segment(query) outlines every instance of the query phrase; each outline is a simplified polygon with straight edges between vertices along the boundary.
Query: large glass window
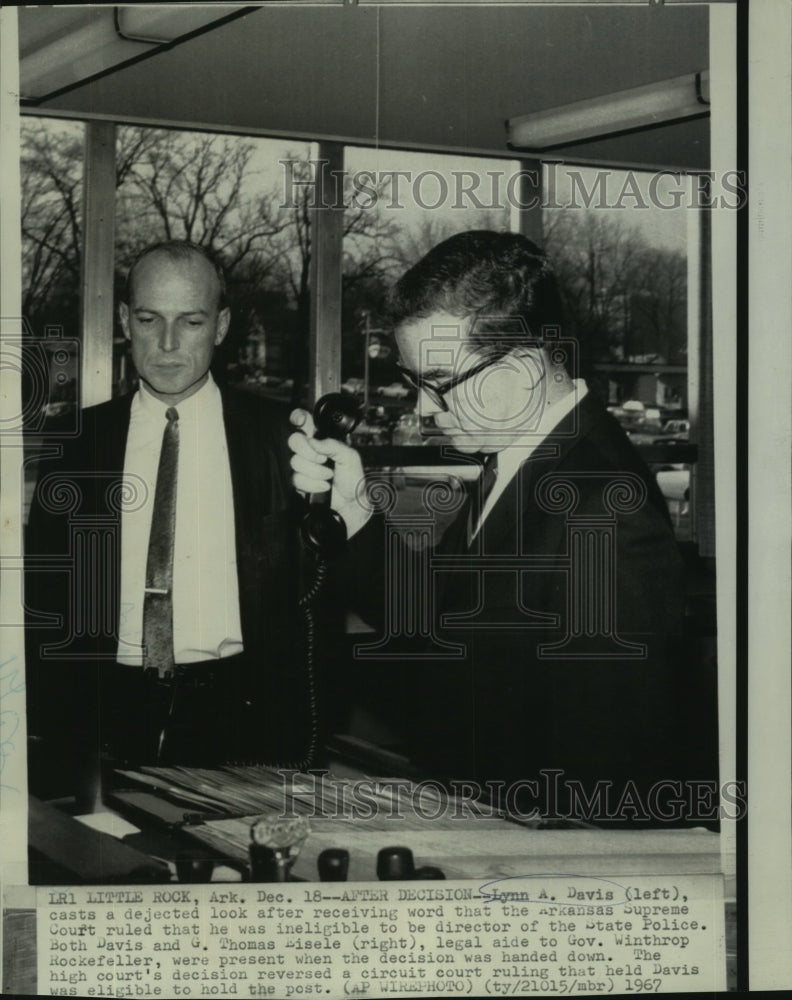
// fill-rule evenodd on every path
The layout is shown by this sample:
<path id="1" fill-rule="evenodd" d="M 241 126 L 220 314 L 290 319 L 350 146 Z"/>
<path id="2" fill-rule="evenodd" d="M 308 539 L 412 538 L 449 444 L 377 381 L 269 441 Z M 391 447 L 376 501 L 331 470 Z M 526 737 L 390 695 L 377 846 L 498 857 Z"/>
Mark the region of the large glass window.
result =
<path id="1" fill-rule="evenodd" d="M 77 404 L 78 354 L 75 341 L 79 336 L 80 308 L 79 296 L 82 236 L 82 195 L 84 128 L 82 123 L 64 120 L 24 117 L 21 121 L 20 149 L 21 171 L 22 307 L 24 321 L 23 407 L 27 429 L 34 433 L 45 421 L 64 420 Z"/>
<path id="2" fill-rule="evenodd" d="M 115 297 L 117 302 L 128 267 L 142 247 L 160 239 L 190 239 L 216 252 L 228 269 L 232 329 L 215 361 L 216 375 L 252 391 L 293 403 L 304 401 L 308 382 L 312 181 L 316 171 L 317 148 L 308 143 L 125 125 L 116 128 Z M 690 191 L 685 177 L 549 164 L 543 173 L 543 242 L 558 275 L 565 307 L 565 332 L 578 344 L 578 370 L 655 467 L 681 539 L 689 537 L 690 470 L 689 438 L 695 415 L 688 413 L 687 326 L 687 217 Z M 510 229 L 518 214 L 517 161 L 346 146 L 343 178 L 336 185 L 344 204 L 341 340 L 343 388 L 359 397 L 364 416 L 352 439 L 359 447 L 440 444 L 422 425 L 414 394 L 399 376 L 396 348 L 382 310 L 388 288 L 407 268 L 441 240 L 466 229 Z M 22 123 L 23 305 L 28 337 L 43 357 L 49 383 L 41 405 L 46 419 L 56 419 L 77 405 L 77 351 L 60 351 L 57 374 L 51 363 L 53 332 L 74 344 L 79 338 L 79 299 L 82 241 L 83 124 L 28 116 Z M 114 333 L 113 392 L 132 389 L 136 376 L 116 317 Z M 414 472 L 402 454 L 394 473 L 406 495 Z M 418 488 L 439 471 L 422 468 L 417 477 Z M 368 465 L 394 465 L 384 451 L 381 462 L 368 453 Z"/>
<path id="3" fill-rule="evenodd" d="M 609 405 L 639 401 L 681 417 L 686 407 L 687 315 L 687 179 L 610 169 L 574 168 L 553 164 L 545 167 L 543 227 L 546 248 L 558 276 L 564 301 L 566 332 L 579 342 L 581 371 Z"/>
<path id="4" fill-rule="evenodd" d="M 48 433 L 67 433 L 74 428 L 78 406 L 80 315 L 80 277 L 82 242 L 82 199 L 84 148 L 84 124 L 60 119 L 23 117 L 20 124 L 22 295 L 22 341 L 20 346 L 22 409 L 25 434 L 24 494 L 23 515 L 26 522 L 36 478 L 40 451 Z"/>

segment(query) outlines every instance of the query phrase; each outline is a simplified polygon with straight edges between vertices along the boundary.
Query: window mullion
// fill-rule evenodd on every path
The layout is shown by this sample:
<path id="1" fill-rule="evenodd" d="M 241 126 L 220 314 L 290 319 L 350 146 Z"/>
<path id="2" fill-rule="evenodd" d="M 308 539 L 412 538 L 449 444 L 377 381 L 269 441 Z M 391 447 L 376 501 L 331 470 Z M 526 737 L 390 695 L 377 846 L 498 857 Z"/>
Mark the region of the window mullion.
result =
<path id="1" fill-rule="evenodd" d="M 112 393 L 113 310 L 115 206 L 115 126 L 112 122 L 91 121 L 86 123 L 83 186 L 83 241 L 81 259 L 81 286 L 80 290 L 82 346 L 82 358 L 80 388 L 80 406 L 86 407 L 110 400 Z"/>

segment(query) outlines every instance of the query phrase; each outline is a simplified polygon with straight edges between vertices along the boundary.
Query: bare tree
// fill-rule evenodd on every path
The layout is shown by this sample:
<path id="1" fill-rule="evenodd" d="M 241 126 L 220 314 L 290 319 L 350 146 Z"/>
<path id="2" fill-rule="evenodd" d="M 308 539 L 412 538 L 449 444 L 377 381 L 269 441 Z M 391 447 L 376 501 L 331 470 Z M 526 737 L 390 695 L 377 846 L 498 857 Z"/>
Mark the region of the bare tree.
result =
<path id="1" fill-rule="evenodd" d="M 509 219 L 507 210 L 499 210 L 470 207 L 463 210 L 451 209 L 444 212 L 424 212 L 415 226 L 399 227 L 395 237 L 393 253 L 399 264 L 399 273 L 410 267 L 437 245 L 458 232 L 477 229 L 499 231 L 508 229 Z"/>
<path id="2" fill-rule="evenodd" d="M 619 219 L 601 213 L 570 210 L 552 212 L 546 228 L 545 246 L 559 280 L 568 325 L 590 357 L 602 359 L 619 357 L 629 324 L 630 296 L 642 283 L 643 257 L 648 248 L 642 234 Z"/>
<path id="3" fill-rule="evenodd" d="M 118 212 L 121 257 L 155 239 L 186 239 L 204 246 L 218 254 L 231 277 L 245 264 L 249 275 L 253 272 L 260 281 L 270 272 L 283 250 L 272 241 L 289 224 L 286 216 L 277 206 L 274 192 L 261 190 L 252 161 L 256 148 L 253 142 L 235 137 L 137 128 L 124 128 L 120 142 Z"/>
<path id="4" fill-rule="evenodd" d="M 641 267 L 632 301 L 632 323 L 634 328 L 640 326 L 644 342 L 649 348 L 642 353 L 656 353 L 667 363 L 681 363 L 687 359 L 687 262 L 685 256 L 677 251 L 657 249 L 648 249 L 642 254 Z"/>
<path id="5" fill-rule="evenodd" d="M 25 119 L 22 129 L 21 158 L 21 214 L 23 293 L 22 302 L 23 314 L 35 328 L 39 317 L 46 313 L 46 304 L 55 298 L 76 297 L 79 284 L 81 240 L 82 141 L 81 128 L 70 124 L 59 127 L 55 136 L 48 124 L 36 119 Z"/>

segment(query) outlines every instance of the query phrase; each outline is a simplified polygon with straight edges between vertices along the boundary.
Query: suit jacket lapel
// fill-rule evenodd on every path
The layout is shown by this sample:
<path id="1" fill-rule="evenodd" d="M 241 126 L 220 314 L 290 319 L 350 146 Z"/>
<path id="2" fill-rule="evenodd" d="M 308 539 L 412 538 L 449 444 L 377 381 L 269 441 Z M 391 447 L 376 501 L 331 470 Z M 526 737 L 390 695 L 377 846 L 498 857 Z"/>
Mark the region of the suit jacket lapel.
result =
<path id="1" fill-rule="evenodd" d="M 130 422 L 132 401 L 135 394 L 122 397 L 118 400 L 118 414 L 117 419 L 109 422 L 108 446 L 110 455 L 121 455 L 120 467 L 118 471 L 119 478 L 123 476 L 125 462 L 126 448 Z"/>
<path id="2" fill-rule="evenodd" d="M 270 443 L 262 437 L 262 427 L 253 425 L 250 411 L 243 405 L 246 401 L 231 391 L 222 391 L 224 421 L 233 493 L 237 555 L 254 555 L 261 550 L 261 537 L 265 516 L 286 509 L 290 499 L 277 466 L 277 458 Z"/>
<path id="3" fill-rule="evenodd" d="M 535 487 L 541 477 L 559 466 L 573 447 L 588 433 L 603 413 L 600 405 L 588 393 L 583 399 L 536 448 L 507 486 L 488 515 L 471 549 L 474 553 L 482 547 L 489 553 L 518 554 L 523 551 L 521 535 L 525 512 L 536 507 L 534 496 Z"/>
<path id="4" fill-rule="evenodd" d="M 251 534 L 255 523 L 251 509 L 250 495 L 255 491 L 255 479 L 257 467 L 262 465 L 261 458 L 258 463 L 250 460 L 249 451 L 251 440 L 254 435 L 249 427 L 246 436 L 244 425 L 235 405 L 233 397 L 223 391 L 222 395 L 224 424 L 229 457 L 229 462 L 232 485 L 237 553 L 239 558 L 243 549 L 250 548 Z M 267 510 L 260 510 L 261 515 Z"/>
<path id="5" fill-rule="evenodd" d="M 86 512 L 117 525 L 116 551 L 111 570 L 115 594 L 121 596 L 121 554 L 122 514 L 118 503 L 123 494 L 122 486 L 133 393 L 100 405 L 87 419 L 87 432 L 80 442 L 84 471 L 93 473 L 92 479 L 86 478 L 84 489 L 92 491 Z M 117 599 L 110 604 L 110 619 L 98 645 L 98 654 L 105 659 L 114 659 L 117 651 L 120 607 Z"/>

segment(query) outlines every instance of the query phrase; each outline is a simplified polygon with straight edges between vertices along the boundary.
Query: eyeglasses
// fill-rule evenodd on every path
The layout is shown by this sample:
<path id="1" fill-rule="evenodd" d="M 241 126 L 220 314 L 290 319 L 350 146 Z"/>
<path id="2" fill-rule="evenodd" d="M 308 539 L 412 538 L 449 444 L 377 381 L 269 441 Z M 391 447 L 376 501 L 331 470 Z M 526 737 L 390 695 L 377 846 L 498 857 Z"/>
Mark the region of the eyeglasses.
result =
<path id="1" fill-rule="evenodd" d="M 444 398 L 449 391 L 503 359 L 503 354 L 496 357 L 489 358 L 470 369 L 438 385 L 421 375 L 413 373 L 402 365 L 398 366 L 402 376 L 408 385 L 417 391 L 423 391 L 428 395 L 432 402 L 448 413 L 449 408 Z"/>
<path id="2" fill-rule="evenodd" d="M 449 409 L 444 396 L 453 389 L 481 372 L 503 360 L 506 355 L 500 354 L 485 360 L 466 371 L 438 385 L 421 375 L 414 373 L 402 365 L 398 365 L 400 372 L 406 383 L 418 392 L 422 391 L 426 393 L 434 404 L 447 413 Z"/>

